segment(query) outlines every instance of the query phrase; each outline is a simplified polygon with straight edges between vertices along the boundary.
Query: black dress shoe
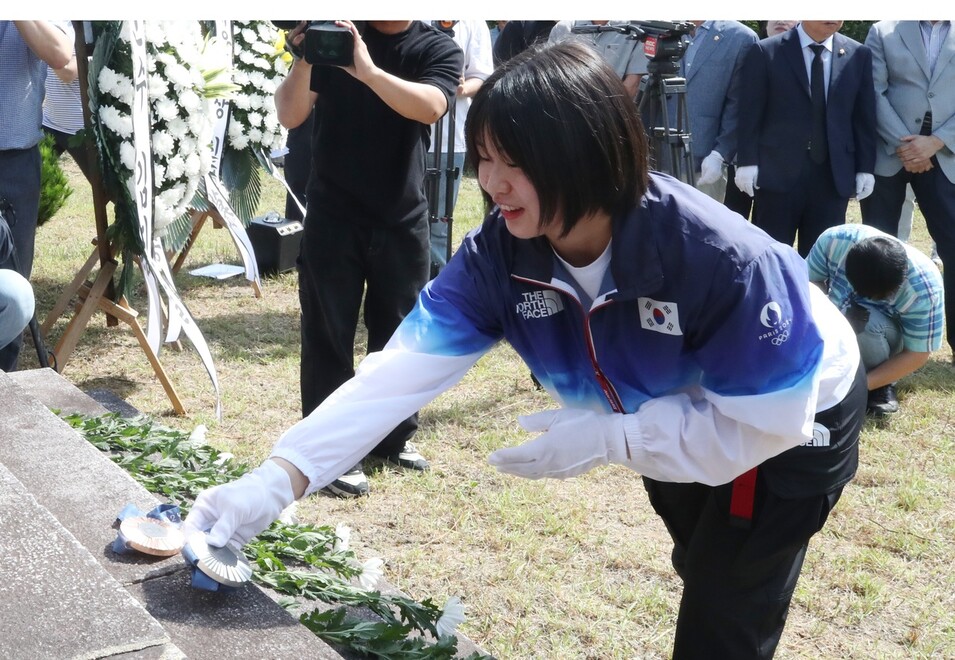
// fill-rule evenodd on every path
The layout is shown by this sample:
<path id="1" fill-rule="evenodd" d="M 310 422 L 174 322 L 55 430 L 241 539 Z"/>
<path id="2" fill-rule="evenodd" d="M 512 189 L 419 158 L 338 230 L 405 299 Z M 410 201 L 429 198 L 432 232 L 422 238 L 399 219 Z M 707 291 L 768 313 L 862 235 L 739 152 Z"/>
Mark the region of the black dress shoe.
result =
<path id="1" fill-rule="evenodd" d="M 876 415 L 887 415 L 895 413 L 899 410 L 899 404 L 894 385 L 890 383 L 884 386 L 872 390 L 868 393 L 867 412 Z"/>

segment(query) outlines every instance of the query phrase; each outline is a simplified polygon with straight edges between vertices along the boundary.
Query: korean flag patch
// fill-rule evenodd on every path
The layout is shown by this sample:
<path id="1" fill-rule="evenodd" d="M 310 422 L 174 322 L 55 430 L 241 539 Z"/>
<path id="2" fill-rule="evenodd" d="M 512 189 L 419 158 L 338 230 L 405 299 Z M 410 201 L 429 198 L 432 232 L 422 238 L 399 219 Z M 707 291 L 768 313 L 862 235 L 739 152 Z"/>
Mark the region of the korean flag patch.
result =
<path id="1" fill-rule="evenodd" d="M 641 326 L 645 329 L 670 335 L 683 335 L 679 322 L 678 307 L 676 303 L 659 301 L 646 297 L 638 297 Z"/>

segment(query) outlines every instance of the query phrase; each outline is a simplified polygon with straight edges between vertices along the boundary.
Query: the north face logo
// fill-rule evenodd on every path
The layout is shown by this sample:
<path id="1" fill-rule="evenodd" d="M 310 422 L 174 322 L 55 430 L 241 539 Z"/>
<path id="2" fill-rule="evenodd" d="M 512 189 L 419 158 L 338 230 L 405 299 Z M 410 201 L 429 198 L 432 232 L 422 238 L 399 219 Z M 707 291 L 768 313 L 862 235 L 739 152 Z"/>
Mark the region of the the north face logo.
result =
<path id="1" fill-rule="evenodd" d="M 546 290 L 524 293 L 522 295 L 523 300 L 516 305 L 516 312 L 525 319 L 548 317 L 563 311 L 563 303 L 559 294 L 553 291 Z"/>

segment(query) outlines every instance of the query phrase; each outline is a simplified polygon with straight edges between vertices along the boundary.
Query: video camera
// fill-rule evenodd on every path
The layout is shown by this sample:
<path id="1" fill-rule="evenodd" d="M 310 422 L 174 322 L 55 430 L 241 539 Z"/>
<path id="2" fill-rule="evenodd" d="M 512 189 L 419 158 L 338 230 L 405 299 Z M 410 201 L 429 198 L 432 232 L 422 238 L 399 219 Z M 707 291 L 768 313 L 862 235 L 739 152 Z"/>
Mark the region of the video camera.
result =
<path id="1" fill-rule="evenodd" d="M 307 21 L 308 25 L 305 31 L 305 38 L 300 47 L 287 46 L 294 54 L 301 57 L 308 63 L 314 65 L 349 66 L 353 63 L 354 39 L 352 33 L 348 28 L 336 25 L 334 21 Z M 278 29 L 291 30 L 299 25 L 300 21 L 271 21 Z"/>
<path id="2" fill-rule="evenodd" d="M 648 67 L 649 72 L 674 73 L 678 70 L 678 63 L 685 53 L 689 42 L 684 37 L 690 34 L 694 27 L 691 22 L 651 21 L 628 21 L 614 24 L 573 26 L 571 32 L 575 34 L 592 34 L 611 31 L 626 34 L 628 38 L 644 42 L 644 52 L 650 63 Z"/>

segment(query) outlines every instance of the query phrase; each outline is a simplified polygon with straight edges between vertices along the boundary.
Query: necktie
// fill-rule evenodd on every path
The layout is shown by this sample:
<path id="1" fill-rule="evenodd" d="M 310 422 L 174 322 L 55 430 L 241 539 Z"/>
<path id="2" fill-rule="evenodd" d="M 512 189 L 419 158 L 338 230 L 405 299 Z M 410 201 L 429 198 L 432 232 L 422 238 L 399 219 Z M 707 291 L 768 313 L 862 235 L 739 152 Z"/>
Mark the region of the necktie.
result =
<path id="1" fill-rule="evenodd" d="M 812 123 L 810 146 L 810 157 L 816 163 L 822 163 L 828 158 L 828 144 L 826 126 L 826 106 L 825 83 L 822 55 L 824 48 L 823 44 L 812 44 L 808 46 L 814 53 L 811 68 L 810 90 L 811 94 Z"/>

